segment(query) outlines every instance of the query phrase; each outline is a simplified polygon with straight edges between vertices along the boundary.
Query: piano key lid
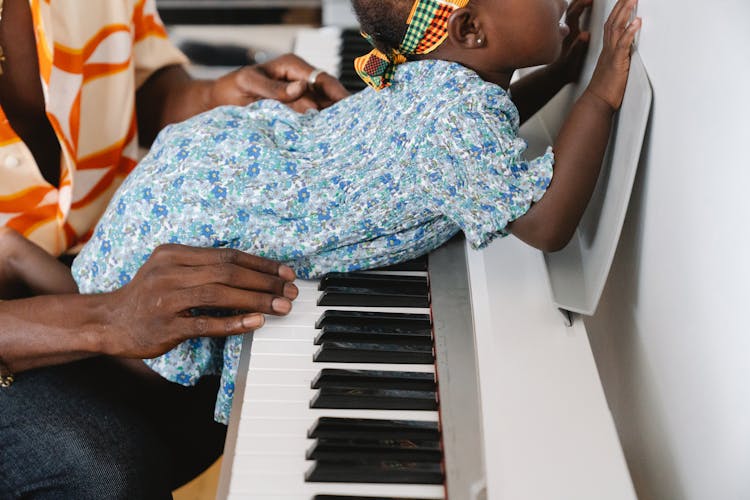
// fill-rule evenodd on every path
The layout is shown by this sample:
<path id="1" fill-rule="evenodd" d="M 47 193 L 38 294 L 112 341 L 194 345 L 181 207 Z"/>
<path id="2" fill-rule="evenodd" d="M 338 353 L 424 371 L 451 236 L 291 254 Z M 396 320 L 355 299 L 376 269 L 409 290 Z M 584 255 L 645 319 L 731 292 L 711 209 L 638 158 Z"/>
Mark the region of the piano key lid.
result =
<path id="1" fill-rule="evenodd" d="M 570 312 L 591 315 L 595 313 L 611 267 L 620 237 L 642 149 L 652 102 L 652 90 L 645 67 L 638 53 L 633 52 L 629 77 L 622 107 L 614 119 L 612 134 L 597 185 L 573 239 L 562 251 L 544 255 L 550 287 L 555 304 L 566 314 Z M 554 142 L 549 132 L 561 118 L 551 114 L 560 112 L 561 102 L 550 104 L 524 124 L 519 134 L 529 142 L 528 154 L 529 159 L 543 153 L 547 146 Z"/>

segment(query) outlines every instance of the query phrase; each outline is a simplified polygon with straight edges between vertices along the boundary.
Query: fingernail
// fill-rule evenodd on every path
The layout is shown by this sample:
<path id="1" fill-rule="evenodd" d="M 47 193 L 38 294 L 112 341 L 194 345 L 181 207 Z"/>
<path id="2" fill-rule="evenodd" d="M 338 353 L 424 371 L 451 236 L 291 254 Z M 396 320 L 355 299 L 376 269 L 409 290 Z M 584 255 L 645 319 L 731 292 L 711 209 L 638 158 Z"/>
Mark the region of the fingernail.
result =
<path id="1" fill-rule="evenodd" d="M 285 298 L 275 298 L 272 303 L 272 309 L 276 312 L 281 314 L 285 314 L 290 311 L 292 306 L 289 300 Z"/>
<path id="2" fill-rule="evenodd" d="M 296 275 L 292 268 L 285 265 L 280 265 L 278 271 L 278 275 L 288 281 L 292 281 L 296 279 Z"/>
<path id="3" fill-rule="evenodd" d="M 264 324 L 265 320 L 264 316 L 261 314 L 254 314 L 254 315 L 243 317 L 242 322 L 243 328 L 254 329 L 260 328 Z"/>
<path id="4" fill-rule="evenodd" d="M 295 81 L 288 84 L 286 90 L 288 95 L 293 96 L 297 96 L 302 93 L 305 89 L 305 83 L 301 81 Z"/>
<path id="5" fill-rule="evenodd" d="M 291 283 L 285 283 L 283 290 L 283 296 L 291 300 L 296 299 L 299 294 L 299 290 L 297 286 Z"/>

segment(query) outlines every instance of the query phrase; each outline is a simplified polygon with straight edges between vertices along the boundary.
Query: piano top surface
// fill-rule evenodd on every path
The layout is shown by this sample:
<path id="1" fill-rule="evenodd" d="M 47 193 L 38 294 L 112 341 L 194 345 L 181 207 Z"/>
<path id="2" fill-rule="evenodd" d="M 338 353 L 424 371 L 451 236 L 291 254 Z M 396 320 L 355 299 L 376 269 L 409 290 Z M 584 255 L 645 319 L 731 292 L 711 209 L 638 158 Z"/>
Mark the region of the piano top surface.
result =
<path id="1" fill-rule="evenodd" d="M 578 317 L 567 327 L 564 318 L 551 299 L 542 253 L 509 236 L 480 252 L 466 248 L 467 255 L 480 383 L 480 393 L 488 498 L 501 500 L 598 499 L 616 500 L 636 498 L 612 418 L 607 405 L 582 319 Z"/>

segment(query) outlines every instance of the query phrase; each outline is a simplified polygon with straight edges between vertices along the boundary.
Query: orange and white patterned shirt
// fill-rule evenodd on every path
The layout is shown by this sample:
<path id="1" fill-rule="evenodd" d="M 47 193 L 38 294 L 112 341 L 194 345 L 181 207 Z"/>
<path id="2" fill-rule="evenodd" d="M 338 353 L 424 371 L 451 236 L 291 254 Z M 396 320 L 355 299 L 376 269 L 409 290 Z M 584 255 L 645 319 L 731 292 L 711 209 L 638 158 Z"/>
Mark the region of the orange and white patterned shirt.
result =
<path id="1" fill-rule="evenodd" d="M 93 228 L 122 180 L 135 167 L 138 157 L 138 146 L 135 103 L 135 91 L 154 71 L 165 66 L 187 62 L 183 54 L 169 42 L 153 0 L 29 0 L 34 24 L 38 59 L 47 115 L 61 146 L 60 186 L 52 186 L 43 177 L 31 153 L 12 128 L 0 106 L 0 225 L 12 227 L 54 255 L 58 255 L 88 239 Z"/>

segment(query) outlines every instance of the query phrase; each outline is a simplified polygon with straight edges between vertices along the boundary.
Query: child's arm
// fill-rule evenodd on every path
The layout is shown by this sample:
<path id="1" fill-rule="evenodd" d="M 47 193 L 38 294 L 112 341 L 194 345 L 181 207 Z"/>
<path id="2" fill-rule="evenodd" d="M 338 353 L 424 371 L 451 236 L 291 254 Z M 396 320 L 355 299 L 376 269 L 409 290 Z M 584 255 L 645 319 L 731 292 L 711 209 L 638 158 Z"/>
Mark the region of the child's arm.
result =
<path id="1" fill-rule="evenodd" d="M 573 0 L 567 10 L 566 15 L 566 23 L 570 30 L 564 41 L 561 56 L 554 63 L 527 75 L 513 83 L 510 88 L 512 99 L 519 112 L 521 123 L 523 123 L 540 109 L 566 85 L 578 81 L 583 65 L 590 38 L 590 32 L 580 30 L 580 17 L 586 10 L 590 8 L 593 0 Z"/>
<path id="2" fill-rule="evenodd" d="M 630 51 L 635 36 L 641 25 L 640 17 L 627 24 L 637 0 L 618 0 L 604 26 L 604 45 L 592 78 L 587 88 L 575 104 L 564 123 L 553 148 L 555 153 L 554 177 L 542 199 L 532 206 L 527 213 L 510 224 L 509 228 L 512 233 L 524 241 L 545 251 L 556 251 L 562 249 L 572 237 L 587 205 L 596 183 L 610 134 L 611 118 L 622 103 L 630 65 Z"/>
<path id="3" fill-rule="evenodd" d="M 18 298 L 23 296 L 65 293 L 76 293 L 78 289 L 73 279 L 69 268 L 42 249 L 15 231 L 3 226 L 0 230 L 0 299 Z"/>

